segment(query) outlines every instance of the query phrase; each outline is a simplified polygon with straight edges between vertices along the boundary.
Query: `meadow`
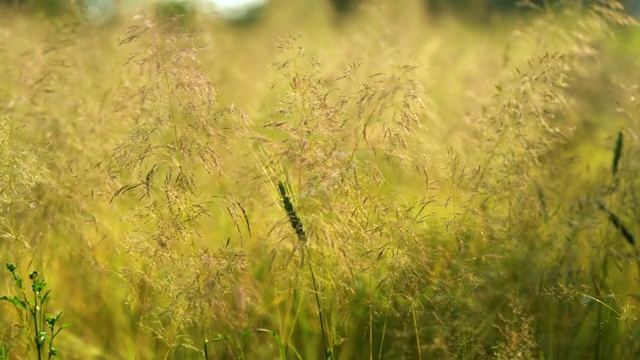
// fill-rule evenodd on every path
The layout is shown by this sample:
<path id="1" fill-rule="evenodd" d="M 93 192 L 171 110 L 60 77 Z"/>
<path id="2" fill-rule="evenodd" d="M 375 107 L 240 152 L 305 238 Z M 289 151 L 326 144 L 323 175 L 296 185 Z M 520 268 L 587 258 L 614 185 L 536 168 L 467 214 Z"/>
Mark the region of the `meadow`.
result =
<path id="1" fill-rule="evenodd" d="M 350 15 L 335 15 L 325 1 L 274 1 L 254 23 L 233 24 L 197 15 L 175 18 L 149 10 L 95 27 L 68 14 L 49 18 L 7 7 L 0 12 L 0 297 L 0 359 L 326 359 L 634 359 L 640 356 L 639 290 L 640 182 L 640 30 L 616 0 L 564 1 L 511 14 L 493 13 L 482 21 L 444 13 L 429 17 L 420 1 L 365 1 Z"/>

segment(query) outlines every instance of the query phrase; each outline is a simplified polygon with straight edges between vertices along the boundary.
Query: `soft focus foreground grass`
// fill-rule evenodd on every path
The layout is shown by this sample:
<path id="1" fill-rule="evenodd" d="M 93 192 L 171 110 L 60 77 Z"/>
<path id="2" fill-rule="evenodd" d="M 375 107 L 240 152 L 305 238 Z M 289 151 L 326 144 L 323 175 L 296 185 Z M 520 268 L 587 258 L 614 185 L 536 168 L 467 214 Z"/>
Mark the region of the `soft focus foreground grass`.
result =
<path id="1" fill-rule="evenodd" d="M 39 268 L 53 290 L 51 304 L 72 325 L 56 340 L 64 358 L 202 358 L 206 338 L 209 358 L 288 358 L 323 359 L 327 347 L 335 358 L 633 358 L 638 356 L 637 288 L 639 253 L 610 218 L 613 213 L 630 233 L 637 235 L 638 84 L 637 31 L 608 1 L 591 8 L 568 5 L 480 27 L 451 18 L 428 19 L 418 1 L 401 5 L 373 2 L 348 19 L 336 20 L 325 4 L 274 3 L 260 22 L 242 28 L 200 18 L 181 26 L 148 17 L 95 28 L 64 19 L 44 20 L 8 12 L 0 28 L 0 86 L 2 206 L 2 255 L 25 272 Z M 2 304 L 0 343 L 12 345 L 15 358 L 34 357 L 25 325 L 8 304 Z M 284 184 L 306 233 L 306 241 L 292 227 L 277 184 Z M 622 132 L 623 146 L 613 174 L 614 145 Z M 4 294 L 11 292 L 9 275 L 0 278 Z"/>

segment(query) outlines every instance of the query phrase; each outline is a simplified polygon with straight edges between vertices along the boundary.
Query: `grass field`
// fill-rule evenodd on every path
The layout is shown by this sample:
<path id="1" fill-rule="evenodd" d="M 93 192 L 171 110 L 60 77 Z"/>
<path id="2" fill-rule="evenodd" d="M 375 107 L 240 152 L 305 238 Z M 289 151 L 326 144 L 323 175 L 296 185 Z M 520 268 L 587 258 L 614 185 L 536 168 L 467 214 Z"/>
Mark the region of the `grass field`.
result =
<path id="1" fill-rule="evenodd" d="M 428 17 L 420 1 L 368 1 L 348 17 L 335 17 L 326 2 L 274 1 L 256 23 L 235 25 L 196 16 L 180 21 L 156 17 L 152 11 L 96 27 L 65 17 L 48 18 L 7 9 L 0 11 L 0 261 L 16 265 L 14 272 L 0 271 L 0 335 L 0 359 L 49 358 L 52 332 L 68 322 L 52 342 L 62 359 L 634 359 L 640 356 L 639 304 L 640 166 L 640 31 L 614 1 L 566 1 L 549 8 L 494 17 L 481 23 L 450 15 Z"/>

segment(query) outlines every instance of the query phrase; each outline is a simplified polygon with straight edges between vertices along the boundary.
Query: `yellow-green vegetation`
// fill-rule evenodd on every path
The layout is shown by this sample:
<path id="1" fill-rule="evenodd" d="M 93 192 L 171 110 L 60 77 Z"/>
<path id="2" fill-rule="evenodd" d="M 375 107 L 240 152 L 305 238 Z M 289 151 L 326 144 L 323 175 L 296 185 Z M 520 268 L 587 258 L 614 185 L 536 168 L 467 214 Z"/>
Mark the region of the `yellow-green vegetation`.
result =
<path id="1" fill-rule="evenodd" d="M 426 16 L 423 1 L 360 1 L 352 14 L 334 16 L 328 1 L 274 1 L 254 23 L 228 24 L 193 13 L 178 22 L 149 12 L 93 28 L 66 15 L 49 18 L 5 8 L 0 25 L 0 296 L 0 358 L 21 359 L 44 357 L 55 333 L 55 355 L 67 359 L 629 359 L 640 357 L 639 288 L 640 172 L 640 33 L 617 1 L 564 1 L 475 23 L 452 15 Z M 16 282 L 35 269 L 40 287 L 22 289 Z M 52 333 L 41 339 L 35 334 L 49 325 Z"/>

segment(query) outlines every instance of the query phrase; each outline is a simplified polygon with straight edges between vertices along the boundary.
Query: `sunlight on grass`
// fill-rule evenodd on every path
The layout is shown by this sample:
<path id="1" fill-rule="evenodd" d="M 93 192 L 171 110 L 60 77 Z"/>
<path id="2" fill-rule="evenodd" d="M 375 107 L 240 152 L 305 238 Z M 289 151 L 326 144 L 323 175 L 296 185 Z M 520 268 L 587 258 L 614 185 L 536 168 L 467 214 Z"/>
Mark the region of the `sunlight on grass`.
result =
<path id="1" fill-rule="evenodd" d="M 567 1 L 505 13 L 486 8 L 487 20 L 436 9 L 426 12 L 423 0 L 401 3 L 363 0 L 345 7 L 329 2 L 286 2 L 273 0 L 253 21 L 240 23 L 206 16 L 192 9 L 152 8 L 133 17 L 116 16 L 98 26 L 82 20 L 82 13 L 69 6 L 54 15 L 3 3 L 0 39 L 0 250 L 13 271 L 1 275 L 0 359 L 35 358 L 58 352 L 68 359 L 539 359 L 636 358 L 640 354 L 637 280 L 640 273 L 638 171 L 640 96 L 637 24 L 616 1 Z M 38 269 L 38 287 L 19 286 L 18 276 Z"/>

